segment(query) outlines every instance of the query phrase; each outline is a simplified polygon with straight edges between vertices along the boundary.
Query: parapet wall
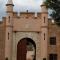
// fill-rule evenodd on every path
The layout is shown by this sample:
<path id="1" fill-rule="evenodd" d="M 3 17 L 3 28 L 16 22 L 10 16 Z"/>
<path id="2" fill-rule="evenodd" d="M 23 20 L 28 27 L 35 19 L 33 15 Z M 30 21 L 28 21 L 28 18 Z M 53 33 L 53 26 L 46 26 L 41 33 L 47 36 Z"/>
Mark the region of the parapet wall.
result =
<path id="1" fill-rule="evenodd" d="M 39 11 L 38 13 L 32 12 L 24 12 L 16 13 L 18 12 L 13 12 L 13 17 L 19 17 L 24 18 L 22 17 L 29 18 L 41 18 L 41 13 Z"/>

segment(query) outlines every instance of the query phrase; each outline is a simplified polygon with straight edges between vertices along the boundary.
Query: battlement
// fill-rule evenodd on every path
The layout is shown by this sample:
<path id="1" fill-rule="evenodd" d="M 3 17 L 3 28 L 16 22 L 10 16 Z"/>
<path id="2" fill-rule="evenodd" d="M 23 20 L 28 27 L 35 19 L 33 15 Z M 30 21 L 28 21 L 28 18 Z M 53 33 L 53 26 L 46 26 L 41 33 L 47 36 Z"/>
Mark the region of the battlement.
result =
<path id="1" fill-rule="evenodd" d="M 17 12 L 13 12 L 13 16 L 16 17 L 18 16 L 18 13 Z"/>
<path id="2" fill-rule="evenodd" d="M 18 18 L 16 17 L 25 18 L 40 18 L 41 17 L 41 13 L 40 12 L 34 13 L 36 12 L 23 12 L 17 13 L 19 12 L 13 12 L 13 17 Z"/>

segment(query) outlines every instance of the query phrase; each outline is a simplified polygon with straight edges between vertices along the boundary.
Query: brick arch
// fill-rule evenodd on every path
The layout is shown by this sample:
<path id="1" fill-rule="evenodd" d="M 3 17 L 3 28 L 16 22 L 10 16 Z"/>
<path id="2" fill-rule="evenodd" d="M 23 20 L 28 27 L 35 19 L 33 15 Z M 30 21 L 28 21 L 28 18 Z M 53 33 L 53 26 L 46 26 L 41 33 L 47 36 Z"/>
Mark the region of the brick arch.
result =
<path id="1" fill-rule="evenodd" d="M 36 45 L 34 41 L 30 38 L 23 38 L 18 42 L 17 47 L 17 60 L 26 60 L 26 58 L 27 54 L 26 56 L 28 49 L 27 51 L 27 47 L 28 43 L 31 43 L 33 45 L 34 49 L 34 56 L 33 60 L 36 60 Z M 32 49 L 32 51 L 33 51 L 33 50 Z M 30 52 L 31 52 L 31 51 L 30 50 Z"/>

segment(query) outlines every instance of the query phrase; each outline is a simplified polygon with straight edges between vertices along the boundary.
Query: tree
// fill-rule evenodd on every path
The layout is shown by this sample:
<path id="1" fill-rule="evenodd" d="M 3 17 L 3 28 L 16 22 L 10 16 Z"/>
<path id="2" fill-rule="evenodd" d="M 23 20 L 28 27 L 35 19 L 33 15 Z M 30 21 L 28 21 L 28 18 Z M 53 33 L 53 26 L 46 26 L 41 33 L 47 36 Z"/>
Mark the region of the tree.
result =
<path id="1" fill-rule="evenodd" d="M 45 3 L 47 7 L 47 8 L 52 9 L 52 13 L 50 15 L 55 21 L 58 26 L 60 26 L 60 1 L 58 0 L 46 0 Z"/>

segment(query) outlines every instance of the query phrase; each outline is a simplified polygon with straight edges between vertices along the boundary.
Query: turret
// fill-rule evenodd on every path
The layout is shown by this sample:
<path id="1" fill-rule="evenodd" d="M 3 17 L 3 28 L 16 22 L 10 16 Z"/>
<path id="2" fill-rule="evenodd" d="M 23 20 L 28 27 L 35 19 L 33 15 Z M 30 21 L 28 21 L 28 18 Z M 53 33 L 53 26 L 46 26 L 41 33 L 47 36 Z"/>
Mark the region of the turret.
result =
<path id="1" fill-rule="evenodd" d="M 11 15 L 13 12 L 13 7 L 14 5 L 12 0 L 8 0 L 7 4 L 6 5 L 6 9 L 7 15 L 11 16 Z"/>
<path id="2" fill-rule="evenodd" d="M 12 60 L 12 52 L 11 54 L 12 50 L 11 46 L 12 48 L 12 44 L 13 38 L 12 40 L 13 37 L 12 36 L 13 24 L 13 5 L 14 7 L 12 0 L 8 0 L 8 1 L 6 5 L 6 9 L 7 7 L 6 12 L 7 13 L 5 25 L 6 26 L 5 29 L 6 27 L 5 32 L 6 32 L 5 35 L 6 39 L 5 37 L 5 60 Z"/>
<path id="3" fill-rule="evenodd" d="M 48 10 L 45 3 L 43 1 L 43 4 L 41 6 L 41 12 L 44 13 L 44 12 L 47 13 L 48 11 Z"/>
<path id="4" fill-rule="evenodd" d="M 41 22 L 42 26 L 47 26 L 48 24 L 48 10 L 44 2 L 41 6 L 41 17 L 42 21 Z"/>
<path id="5" fill-rule="evenodd" d="M 47 51 L 48 47 L 47 49 L 48 36 L 48 9 L 47 9 L 45 4 L 43 3 L 41 6 L 41 60 L 47 60 Z"/>

